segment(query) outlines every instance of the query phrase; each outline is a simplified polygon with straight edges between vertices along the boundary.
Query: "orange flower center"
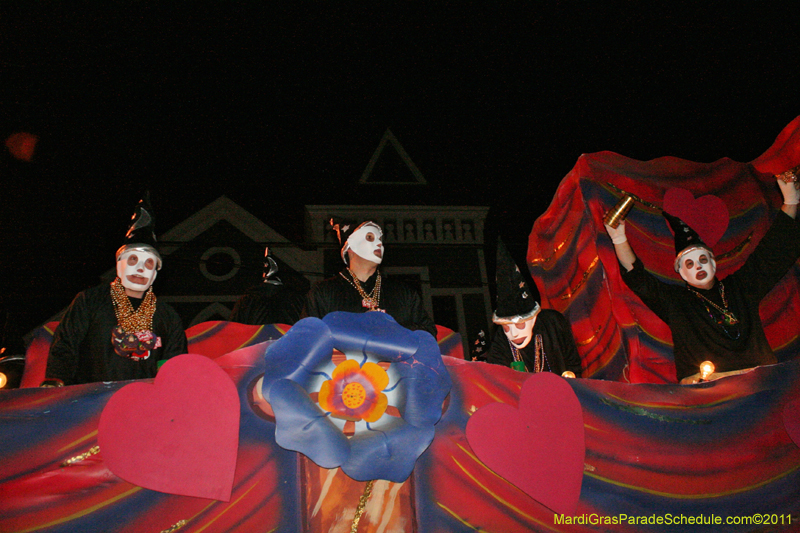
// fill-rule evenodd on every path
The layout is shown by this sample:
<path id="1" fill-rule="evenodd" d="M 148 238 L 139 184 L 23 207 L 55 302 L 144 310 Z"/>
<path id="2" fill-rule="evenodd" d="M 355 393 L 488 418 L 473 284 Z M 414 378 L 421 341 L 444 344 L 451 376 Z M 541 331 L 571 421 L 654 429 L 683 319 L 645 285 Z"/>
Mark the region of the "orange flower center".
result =
<path id="1" fill-rule="evenodd" d="M 363 386 L 358 383 L 350 383 L 344 387 L 342 394 L 342 400 L 347 408 L 354 409 L 362 405 L 366 399 L 366 392 Z"/>

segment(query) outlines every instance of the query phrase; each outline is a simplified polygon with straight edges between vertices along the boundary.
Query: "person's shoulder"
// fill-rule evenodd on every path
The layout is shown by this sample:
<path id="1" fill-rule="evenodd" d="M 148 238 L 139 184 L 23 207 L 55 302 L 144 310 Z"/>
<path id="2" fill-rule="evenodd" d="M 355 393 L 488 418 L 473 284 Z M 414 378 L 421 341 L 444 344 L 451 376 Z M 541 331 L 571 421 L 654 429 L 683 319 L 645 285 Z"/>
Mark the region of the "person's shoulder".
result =
<path id="1" fill-rule="evenodd" d="M 314 291 L 324 290 L 325 289 L 338 286 L 346 282 L 339 273 L 335 274 L 335 275 L 317 282 L 312 286 L 311 290 Z"/>
<path id="2" fill-rule="evenodd" d="M 406 281 L 402 279 L 395 278 L 388 275 L 382 274 L 382 283 L 384 287 L 387 287 L 391 290 L 402 291 L 410 293 L 417 293 L 417 291 L 411 284 Z"/>
<path id="3" fill-rule="evenodd" d="M 178 312 L 169 303 L 161 301 L 157 299 L 156 312 L 172 320 L 182 321 Z"/>
<path id="4" fill-rule="evenodd" d="M 174 307 L 169 304 L 168 302 L 162 301 L 158 301 L 158 298 L 157 300 L 157 309 L 161 309 L 165 312 L 169 312 L 168 313 L 177 315 L 177 312 Z"/>
<path id="5" fill-rule="evenodd" d="M 277 285 L 266 283 L 261 283 L 247 288 L 241 298 L 242 301 L 252 300 L 267 299 L 285 290 L 284 285 Z"/>
<path id="6" fill-rule="evenodd" d="M 544 325 L 548 325 L 552 327 L 569 327 L 569 320 L 559 311 L 552 309 L 543 309 L 538 313 L 537 322 L 544 326 Z"/>
<path id="7" fill-rule="evenodd" d="M 555 320 L 564 319 L 564 315 L 560 312 L 556 310 L 547 308 L 543 308 L 539 313 L 539 317 L 545 319 L 551 320 Z"/>
<path id="8" fill-rule="evenodd" d="M 75 305 L 79 303 L 86 305 L 96 305 L 111 301 L 110 289 L 108 283 L 101 283 L 101 284 L 94 286 L 77 293 L 73 300 L 71 305 Z"/>
<path id="9" fill-rule="evenodd" d="M 76 294 L 68 306 L 60 315 L 62 321 L 67 317 L 77 314 L 84 314 L 93 315 L 100 310 L 112 305 L 110 290 L 108 284 L 102 284 L 86 289 Z"/>
<path id="10" fill-rule="evenodd" d="M 108 294 L 110 297 L 110 288 L 108 283 L 101 283 L 78 293 L 78 296 L 83 295 L 87 297 L 95 297 L 95 296 Z"/>

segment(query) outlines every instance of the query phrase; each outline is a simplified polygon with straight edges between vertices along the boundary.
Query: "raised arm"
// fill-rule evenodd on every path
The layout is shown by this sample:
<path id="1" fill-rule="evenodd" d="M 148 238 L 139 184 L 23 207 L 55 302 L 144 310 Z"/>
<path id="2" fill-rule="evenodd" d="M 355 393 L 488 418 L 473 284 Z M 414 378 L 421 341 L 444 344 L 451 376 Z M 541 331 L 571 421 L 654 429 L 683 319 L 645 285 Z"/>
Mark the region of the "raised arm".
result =
<path id="1" fill-rule="evenodd" d="M 636 256 L 626 237 L 625 228 L 625 223 L 623 220 L 615 229 L 605 224 L 605 228 L 611 239 L 615 249 L 615 252 L 619 261 L 627 271 L 631 271 L 636 260 Z"/>
<path id="2" fill-rule="evenodd" d="M 797 177 L 792 170 L 788 172 L 777 176 L 777 183 L 783 196 L 784 201 L 781 210 L 786 214 L 792 218 L 796 218 L 797 206 L 800 201 L 800 182 L 797 181 Z"/>

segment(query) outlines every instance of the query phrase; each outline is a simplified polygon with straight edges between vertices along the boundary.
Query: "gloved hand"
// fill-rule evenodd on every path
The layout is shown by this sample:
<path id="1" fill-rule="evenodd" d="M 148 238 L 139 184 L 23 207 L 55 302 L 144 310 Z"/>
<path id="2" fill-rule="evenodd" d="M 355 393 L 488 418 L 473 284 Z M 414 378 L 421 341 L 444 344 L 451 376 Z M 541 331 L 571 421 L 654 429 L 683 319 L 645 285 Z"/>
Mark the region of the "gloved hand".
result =
<path id="1" fill-rule="evenodd" d="M 794 181 L 785 182 L 784 180 L 779 178 L 777 181 L 778 185 L 781 190 L 785 205 L 797 205 L 800 201 L 800 182 Z"/>
<path id="2" fill-rule="evenodd" d="M 621 221 L 617 227 L 618 228 L 613 228 L 607 225 L 604 225 L 606 230 L 614 244 L 619 244 L 623 243 L 627 241 L 625 230 L 625 222 Z"/>

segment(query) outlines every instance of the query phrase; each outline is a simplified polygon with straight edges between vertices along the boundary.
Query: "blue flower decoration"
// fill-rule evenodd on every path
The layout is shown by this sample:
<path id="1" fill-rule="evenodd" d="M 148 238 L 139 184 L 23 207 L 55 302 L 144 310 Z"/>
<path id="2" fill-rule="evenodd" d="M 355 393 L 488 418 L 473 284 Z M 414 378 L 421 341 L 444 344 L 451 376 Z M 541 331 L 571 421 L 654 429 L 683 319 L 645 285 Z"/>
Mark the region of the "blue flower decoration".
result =
<path id="1" fill-rule="evenodd" d="M 427 332 L 406 330 L 385 313 L 373 312 L 361 314 L 334 312 L 322 319 L 307 318 L 296 323 L 286 335 L 270 346 L 266 353 L 262 394 L 271 405 L 276 421 L 276 441 L 281 447 L 302 453 L 323 468 L 341 467 L 345 474 L 358 481 L 378 479 L 401 482 L 408 478 L 418 457 L 427 449 L 434 437 L 434 426 L 441 417 L 443 403 L 451 387 L 451 379 L 443 363 L 436 339 Z M 369 362 L 388 367 L 389 385 L 382 392 L 389 397 L 389 410 L 377 420 L 373 421 L 339 419 L 319 407 L 317 397 L 323 382 L 329 381 L 336 366 L 334 359 L 354 359 L 362 366 Z"/>

